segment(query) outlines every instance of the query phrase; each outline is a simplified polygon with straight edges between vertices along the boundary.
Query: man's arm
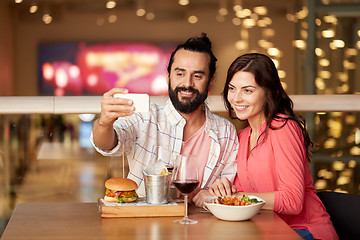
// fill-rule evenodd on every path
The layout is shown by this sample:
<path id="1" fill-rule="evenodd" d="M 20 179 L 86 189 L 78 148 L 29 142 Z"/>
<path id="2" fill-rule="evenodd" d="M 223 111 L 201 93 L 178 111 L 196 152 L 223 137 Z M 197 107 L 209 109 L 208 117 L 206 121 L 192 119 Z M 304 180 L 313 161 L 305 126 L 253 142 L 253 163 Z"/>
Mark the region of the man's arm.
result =
<path id="1" fill-rule="evenodd" d="M 101 113 L 99 118 L 94 122 L 92 131 L 94 144 L 99 148 L 105 150 L 109 150 L 113 149 L 116 145 L 118 141 L 117 136 L 113 128 L 113 125 L 117 118 L 131 115 L 135 109 L 134 109 L 132 100 L 121 98 L 114 98 L 113 95 L 119 93 L 127 93 L 127 89 L 118 88 L 114 88 L 104 94 L 101 103 Z"/>

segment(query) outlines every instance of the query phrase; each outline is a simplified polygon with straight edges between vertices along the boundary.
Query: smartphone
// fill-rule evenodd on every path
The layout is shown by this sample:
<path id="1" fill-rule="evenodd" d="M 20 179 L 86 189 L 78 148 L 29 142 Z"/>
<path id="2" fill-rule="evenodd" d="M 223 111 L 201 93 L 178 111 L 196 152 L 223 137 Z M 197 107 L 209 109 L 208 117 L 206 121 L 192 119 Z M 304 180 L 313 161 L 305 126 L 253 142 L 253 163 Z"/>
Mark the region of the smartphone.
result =
<path id="1" fill-rule="evenodd" d="M 150 99 L 148 94 L 130 93 L 126 94 L 114 94 L 114 97 L 129 99 L 133 101 L 133 105 L 135 108 L 135 112 L 147 112 L 149 111 L 150 103 Z"/>

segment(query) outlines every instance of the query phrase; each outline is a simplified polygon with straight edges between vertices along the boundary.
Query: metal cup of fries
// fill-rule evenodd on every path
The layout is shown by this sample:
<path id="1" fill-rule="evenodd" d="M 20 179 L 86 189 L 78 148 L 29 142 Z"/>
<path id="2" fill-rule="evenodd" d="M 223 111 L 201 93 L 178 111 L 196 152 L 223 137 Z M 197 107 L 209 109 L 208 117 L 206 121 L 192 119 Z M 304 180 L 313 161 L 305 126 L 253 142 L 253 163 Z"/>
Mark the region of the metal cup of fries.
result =
<path id="1" fill-rule="evenodd" d="M 166 169 L 164 169 L 160 174 L 156 175 L 149 175 L 143 174 L 144 176 L 145 186 L 146 198 L 146 202 L 150 204 L 165 204 L 169 202 L 170 191 L 170 187 L 171 173 L 168 173 Z"/>

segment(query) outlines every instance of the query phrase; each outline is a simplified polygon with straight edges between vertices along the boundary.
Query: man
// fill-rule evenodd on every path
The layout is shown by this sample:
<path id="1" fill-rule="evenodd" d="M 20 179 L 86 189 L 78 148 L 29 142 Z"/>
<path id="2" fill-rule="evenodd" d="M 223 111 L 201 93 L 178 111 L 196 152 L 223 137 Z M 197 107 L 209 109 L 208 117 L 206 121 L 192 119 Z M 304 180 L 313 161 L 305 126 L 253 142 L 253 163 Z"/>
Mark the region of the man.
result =
<path id="1" fill-rule="evenodd" d="M 132 179 L 138 183 L 137 193 L 141 196 L 145 195 L 143 175 L 142 170 L 146 169 L 157 157 L 162 157 L 164 161 L 169 161 L 172 154 L 190 154 L 197 157 L 190 163 L 192 169 L 199 169 L 200 188 L 195 191 L 192 200 L 197 206 L 202 206 L 204 198 L 209 195 L 208 188 L 217 178 L 227 177 L 231 181 L 236 173 L 236 164 L 235 159 L 238 147 L 236 128 L 227 120 L 210 112 L 205 103 L 210 86 L 213 84 L 217 58 L 212 53 L 210 41 L 203 32 L 201 37 L 190 38 L 183 44 L 178 46 L 171 55 L 167 71 L 168 71 L 169 99 L 163 107 L 152 104 L 148 113 L 134 113 L 133 101 L 112 96 L 117 93 L 127 93 L 125 89 L 115 88 L 105 93 L 102 100 L 100 117 L 95 121 L 91 138 L 95 148 L 104 155 L 110 155 L 118 153 L 122 154 L 123 144 L 129 164 L 129 173 L 128 178 Z M 168 152 L 167 157 L 157 156 L 157 146 L 161 146 Z"/>

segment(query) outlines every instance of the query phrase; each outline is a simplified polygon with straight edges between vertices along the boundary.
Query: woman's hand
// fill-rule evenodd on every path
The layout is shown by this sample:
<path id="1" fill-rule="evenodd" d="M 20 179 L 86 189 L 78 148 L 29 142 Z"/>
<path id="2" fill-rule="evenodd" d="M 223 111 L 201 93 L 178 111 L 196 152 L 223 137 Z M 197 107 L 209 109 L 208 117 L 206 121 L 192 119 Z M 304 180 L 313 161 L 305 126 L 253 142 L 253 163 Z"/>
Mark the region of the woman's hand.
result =
<path id="1" fill-rule="evenodd" d="M 222 179 L 218 179 L 210 186 L 209 191 L 211 195 L 215 195 L 219 197 L 223 197 L 234 194 L 236 192 L 236 188 L 226 177 Z"/>
<path id="2" fill-rule="evenodd" d="M 195 194 L 192 198 L 192 202 L 198 207 L 202 207 L 204 206 L 204 202 L 205 200 L 208 196 L 212 196 L 212 194 L 208 191 L 210 190 L 206 190 L 202 189 L 196 193 Z"/>

